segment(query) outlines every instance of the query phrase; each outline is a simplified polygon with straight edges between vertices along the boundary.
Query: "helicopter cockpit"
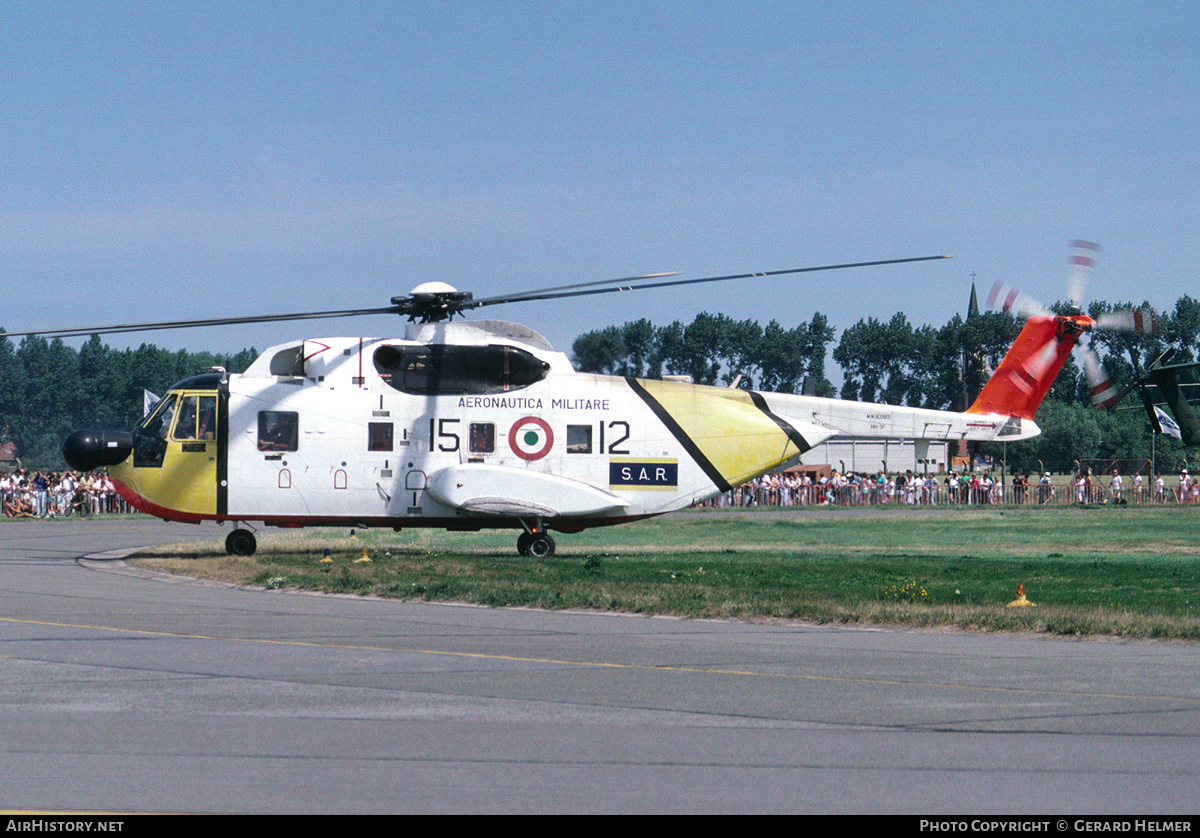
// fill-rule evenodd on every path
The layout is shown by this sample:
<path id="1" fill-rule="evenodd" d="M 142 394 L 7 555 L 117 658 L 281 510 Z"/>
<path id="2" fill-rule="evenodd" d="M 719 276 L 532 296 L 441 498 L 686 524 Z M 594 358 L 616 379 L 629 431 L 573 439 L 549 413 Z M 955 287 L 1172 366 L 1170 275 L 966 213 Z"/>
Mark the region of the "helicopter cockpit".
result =
<path id="1" fill-rule="evenodd" d="M 161 467 L 169 438 L 189 443 L 203 443 L 215 440 L 216 431 L 218 375 L 201 375 L 177 383 L 135 427 L 133 433 L 134 467 Z M 202 392 L 179 392 L 184 390 Z"/>

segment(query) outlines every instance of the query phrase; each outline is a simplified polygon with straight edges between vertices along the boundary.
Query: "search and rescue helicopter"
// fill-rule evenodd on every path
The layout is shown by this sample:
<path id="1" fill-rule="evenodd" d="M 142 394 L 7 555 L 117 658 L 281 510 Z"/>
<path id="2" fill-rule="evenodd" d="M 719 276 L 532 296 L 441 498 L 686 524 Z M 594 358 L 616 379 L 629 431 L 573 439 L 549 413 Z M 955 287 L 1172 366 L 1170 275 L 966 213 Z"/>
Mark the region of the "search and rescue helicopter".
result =
<path id="1" fill-rule="evenodd" d="M 717 495 L 790 461 L 832 436 L 885 437 L 931 440 L 1022 441 L 1040 432 L 1032 417 L 1072 347 L 1095 323 L 1083 314 L 1032 316 L 974 404 L 961 413 L 578 372 L 534 330 L 501 320 L 451 321 L 452 316 L 489 305 L 945 258 L 941 256 L 834 265 L 696 279 L 665 280 L 658 274 L 477 299 L 442 282 L 425 282 L 385 308 L 37 331 L 42 336 L 75 336 L 197 326 L 397 313 L 410 319 L 403 338 L 340 337 L 297 340 L 269 348 L 241 375 L 219 370 L 178 382 L 132 431 L 76 431 L 63 443 L 66 460 L 79 471 L 107 467 L 119 494 L 134 507 L 165 520 L 234 522 L 225 547 L 231 554 L 251 555 L 257 546 L 250 522 L 282 527 L 329 525 L 519 530 L 517 552 L 540 558 L 555 553 L 550 529 L 568 533 L 672 512 Z"/>

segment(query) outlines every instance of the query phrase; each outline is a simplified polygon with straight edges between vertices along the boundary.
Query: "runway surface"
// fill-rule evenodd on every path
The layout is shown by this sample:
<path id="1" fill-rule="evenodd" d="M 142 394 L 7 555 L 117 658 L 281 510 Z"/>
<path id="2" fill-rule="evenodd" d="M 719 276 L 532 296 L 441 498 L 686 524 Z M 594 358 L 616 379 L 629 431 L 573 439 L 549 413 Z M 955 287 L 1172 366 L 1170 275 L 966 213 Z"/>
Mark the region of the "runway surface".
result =
<path id="1" fill-rule="evenodd" d="M 885 631 L 494 609 L 235 589 L 122 572 L 118 561 L 77 562 L 83 554 L 226 533 L 219 527 L 112 521 L 0 522 L 0 809 L 126 812 L 373 813 L 432 812 L 875 812 L 919 814 L 1196 814 L 1200 772 L 1200 646 L 1184 644 Z"/>

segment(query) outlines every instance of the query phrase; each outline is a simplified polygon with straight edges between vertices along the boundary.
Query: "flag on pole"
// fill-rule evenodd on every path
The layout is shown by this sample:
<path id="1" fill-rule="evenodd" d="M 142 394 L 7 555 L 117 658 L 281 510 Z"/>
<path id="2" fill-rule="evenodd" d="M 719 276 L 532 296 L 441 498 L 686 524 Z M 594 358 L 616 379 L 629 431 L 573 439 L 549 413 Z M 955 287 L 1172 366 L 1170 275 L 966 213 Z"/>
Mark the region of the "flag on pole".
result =
<path id="1" fill-rule="evenodd" d="M 1166 413 L 1160 408 L 1155 406 L 1155 411 L 1160 428 L 1160 432 L 1165 433 L 1178 439 L 1182 440 L 1182 436 L 1181 429 L 1171 416 Z"/>

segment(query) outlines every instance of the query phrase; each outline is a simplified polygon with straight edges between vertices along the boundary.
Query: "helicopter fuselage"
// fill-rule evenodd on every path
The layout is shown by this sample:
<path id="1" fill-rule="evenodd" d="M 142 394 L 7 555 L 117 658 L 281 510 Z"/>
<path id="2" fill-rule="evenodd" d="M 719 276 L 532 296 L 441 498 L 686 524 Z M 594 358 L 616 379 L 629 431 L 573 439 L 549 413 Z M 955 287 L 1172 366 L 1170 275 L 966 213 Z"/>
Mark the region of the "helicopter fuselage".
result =
<path id="1" fill-rule="evenodd" d="M 806 450 L 836 435 L 938 439 L 1023 439 L 1037 434 L 1036 424 L 1010 416 L 949 412 L 576 372 L 566 357 L 529 329 L 500 321 L 411 324 L 405 339 L 337 338 L 298 341 L 269 349 L 243 374 L 206 374 L 176 384 L 132 432 L 129 455 L 111 464 L 110 475 L 131 505 L 167 520 L 257 522 L 277 526 L 347 525 L 468 529 L 517 527 L 536 534 L 548 528 L 568 532 L 667 513 L 703 501 L 801 456 Z"/>

